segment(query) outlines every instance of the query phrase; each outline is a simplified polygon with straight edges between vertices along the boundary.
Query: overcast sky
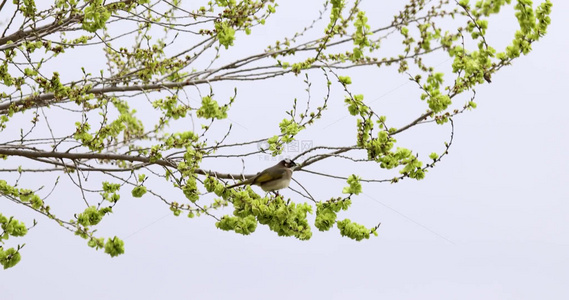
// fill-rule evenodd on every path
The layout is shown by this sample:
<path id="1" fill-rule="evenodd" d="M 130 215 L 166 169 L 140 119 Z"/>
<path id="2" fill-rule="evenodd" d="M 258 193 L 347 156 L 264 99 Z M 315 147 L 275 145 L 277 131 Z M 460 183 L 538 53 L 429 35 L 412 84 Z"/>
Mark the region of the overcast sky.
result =
<path id="1" fill-rule="evenodd" d="M 370 227 L 381 221 L 379 236 L 359 243 L 339 236 L 336 228 L 323 234 L 314 229 L 312 240 L 306 242 L 280 237 L 260 225 L 250 237 L 217 230 L 212 219 L 173 217 L 164 205 L 152 199 L 123 200 L 122 207 L 103 221 L 102 236 L 117 235 L 126 241 L 126 254 L 115 258 L 87 247 L 85 241 L 36 216 L 41 223 L 22 240 L 27 244 L 22 251 L 23 259 L 16 267 L 0 272 L 0 299 L 9 299 L 401 299 L 569 299 L 569 135 L 568 102 L 569 63 L 568 50 L 569 6 L 566 1 L 554 1 L 552 20 L 548 35 L 533 46 L 534 51 L 496 74 L 490 84 L 477 89 L 477 109 L 456 118 L 455 140 L 448 157 L 429 173 L 424 181 L 407 181 L 394 185 L 365 185 L 363 194 L 353 199 L 354 204 L 347 216 Z M 402 75 L 383 87 L 380 83 L 358 86 L 368 99 L 388 103 L 403 99 L 409 89 L 414 88 Z M 302 136 L 304 140 L 325 141 L 327 135 L 345 130 L 352 134 L 352 121 L 335 119 Z M 236 103 L 237 134 L 257 129 L 260 122 L 272 122 L 263 114 L 251 118 L 246 114 L 252 107 Z M 294 176 L 318 193 L 335 186 L 319 184 L 319 179 L 304 173 Z M 0 210 L 4 215 L 30 213 L 4 200 L 0 202 Z M 259 157 L 246 167 L 252 172 L 272 164 Z M 401 136 L 402 141 L 423 140 L 420 132 Z M 282 12 L 293 21 L 294 10 L 282 3 Z M 243 91 L 244 95 L 266 95 L 271 91 L 261 90 Z M 444 136 L 433 145 L 443 145 Z M 284 190 L 286 196 L 293 197 L 294 193 Z"/>

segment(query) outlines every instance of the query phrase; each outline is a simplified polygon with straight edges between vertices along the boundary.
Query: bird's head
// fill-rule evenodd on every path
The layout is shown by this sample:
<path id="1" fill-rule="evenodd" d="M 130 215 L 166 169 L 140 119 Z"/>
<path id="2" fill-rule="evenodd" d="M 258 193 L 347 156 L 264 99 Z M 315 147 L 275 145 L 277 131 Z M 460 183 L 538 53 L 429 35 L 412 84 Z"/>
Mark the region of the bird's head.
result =
<path id="1" fill-rule="evenodd" d="M 296 166 L 297 166 L 295 162 L 290 159 L 287 158 L 283 160 L 279 163 L 283 166 L 287 168 L 292 168 Z"/>

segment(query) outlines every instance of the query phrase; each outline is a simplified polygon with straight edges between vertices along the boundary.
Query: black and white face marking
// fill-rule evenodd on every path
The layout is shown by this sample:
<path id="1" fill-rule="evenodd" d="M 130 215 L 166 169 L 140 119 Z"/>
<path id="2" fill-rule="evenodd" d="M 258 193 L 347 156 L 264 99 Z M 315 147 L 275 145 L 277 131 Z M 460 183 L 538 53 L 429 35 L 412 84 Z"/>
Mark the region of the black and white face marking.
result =
<path id="1" fill-rule="evenodd" d="M 288 168 L 292 168 L 293 167 L 297 165 L 293 162 L 295 161 L 293 161 L 287 158 L 282 161 L 281 162 L 282 165 Z"/>

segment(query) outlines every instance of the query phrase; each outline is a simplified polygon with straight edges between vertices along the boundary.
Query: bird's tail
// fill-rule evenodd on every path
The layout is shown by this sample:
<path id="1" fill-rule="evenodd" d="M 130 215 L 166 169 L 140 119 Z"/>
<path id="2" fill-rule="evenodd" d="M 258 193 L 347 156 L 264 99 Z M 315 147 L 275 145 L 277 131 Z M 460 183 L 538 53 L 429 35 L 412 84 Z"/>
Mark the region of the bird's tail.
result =
<path id="1" fill-rule="evenodd" d="M 252 184 L 252 179 L 250 178 L 246 180 L 240 182 L 226 187 L 226 189 L 234 188 L 240 186 L 248 184 Z"/>
<path id="2" fill-rule="evenodd" d="M 228 186 L 226 186 L 226 189 L 229 189 L 237 187 L 245 184 L 245 182 L 242 182 Z"/>

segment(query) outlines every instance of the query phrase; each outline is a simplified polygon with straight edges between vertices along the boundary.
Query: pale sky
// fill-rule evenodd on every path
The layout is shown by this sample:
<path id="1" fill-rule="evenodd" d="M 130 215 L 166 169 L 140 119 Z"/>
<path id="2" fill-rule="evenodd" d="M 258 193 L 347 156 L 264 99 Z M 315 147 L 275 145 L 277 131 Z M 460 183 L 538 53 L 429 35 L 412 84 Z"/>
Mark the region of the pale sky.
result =
<path id="1" fill-rule="evenodd" d="M 364 185 L 364 194 L 354 197 L 352 208 L 344 216 L 370 227 L 380 222 L 379 236 L 360 242 L 341 237 L 336 228 L 323 233 L 314 228 L 311 241 L 282 238 L 260 225 L 254 235 L 244 236 L 216 229 L 212 218 L 173 217 L 165 205 L 151 198 L 121 199 L 113 215 L 106 217 L 100 229 L 101 236 L 119 236 L 125 240 L 126 254 L 113 258 L 87 247 L 85 240 L 74 236 L 48 220 L 4 200 L 0 202 L 0 211 L 5 215 L 15 215 L 28 222 L 34 217 L 41 223 L 22 239 L 10 239 L 9 243 L 25 242 L 22 261 L 15 267 L 0 272 L 0 299 L 9 299 L 398 299 L 569 299 L 569 160 L 567 83 L 569 79 L 569 40 L 565 31 L 569 28 L 569 6 L 566 1 L 554 1 L 552 23 L 546 36 L 533 46 L 534 51 L 497 73 L 490 84 L 477 89 L 478 108 L 455 118 L 455 140 L 448 156 L 421 181 L 404 181 L 398 184 Z M 290 99 L 304 94 L 289 95 L 286 87 L 269 99 L 272 91 L 258 83 L 244 86 L 234 106 L 235 134 L 265 135 L 256 131 L 260 122 L 277 122 L 284 117 L 268 118 L 266 114 L 248 115 L 252 111 L 270 106 L 270 100 L 282 100 L 284 109 L 290 106 Z M 377 100 L 378 106 L 408 102 L 418 106 L 418 100 L 406 98 L 406 92 L 414 87 L 403 75 L 387 82 L 371 82 L 355 86 L 370 100 Z M 331 118 L 299 138 L 316 142 L 333 141 L 334 133 L 353 132 L 352 119 Z M 317 194 L 328 196 L 328 189 L 337 188 L 339 194 L 344 183 L 330 185 L 305 172 L 294 176 Z M 400 140 L 438 147 L 447 139 L 444 134 L 434 144 L 419 131 L 400 136 Z M 246 169 L 251 173 L 273 164 L 257 156 Z M 282 4 L 283 19 L 295 20 L 293 6 Z M 506 28 L 496 34 L 508 39 L 511 33 Z M 80 199 L 64 199 L 64 190 L 59 192 L 61 201 L 75 201 Z M 289 190 L 283 190 L 285 196 L 298 197 Z M 338 94 L 334 101 L 341 102 L 344 95 Z M 240 171 L 237 163 L 232 171 Z M 441 132 L 448 133 L 447 126 Z"/>

